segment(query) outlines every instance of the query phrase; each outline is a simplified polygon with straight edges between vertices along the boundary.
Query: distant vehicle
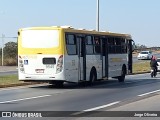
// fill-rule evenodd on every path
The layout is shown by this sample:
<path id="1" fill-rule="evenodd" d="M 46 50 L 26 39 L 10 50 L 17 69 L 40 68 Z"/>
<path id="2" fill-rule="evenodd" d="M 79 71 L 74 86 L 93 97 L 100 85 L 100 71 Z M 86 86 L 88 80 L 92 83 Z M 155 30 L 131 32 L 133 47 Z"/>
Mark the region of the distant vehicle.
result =
<path id="1" fill-rule="evenodd" d="M 160 72 L 160 58 L 157 58 L 157 64 L 158 62 L 157 71 Z"/>
<path id="2" fill-rule="evenodd" d="M 142 51 L 138 54 L 137 58 L 138 60 L 151 59 L 152 55 L 153 55 L 151 51 Z"/>

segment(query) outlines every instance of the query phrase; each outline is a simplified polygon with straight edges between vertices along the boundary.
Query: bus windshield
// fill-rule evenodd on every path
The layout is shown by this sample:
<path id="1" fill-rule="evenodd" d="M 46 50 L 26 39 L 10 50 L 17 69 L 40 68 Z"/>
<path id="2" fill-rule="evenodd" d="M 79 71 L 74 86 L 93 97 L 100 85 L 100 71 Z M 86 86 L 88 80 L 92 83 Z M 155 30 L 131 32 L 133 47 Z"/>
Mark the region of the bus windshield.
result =
<path id="1" fill-rule="evenodd" d="M 59 31 L 57 30 L 24 30 L 22 33 L 22 47 L 25 48 L 51 48 L 58 47 L 59 45 Z"/>

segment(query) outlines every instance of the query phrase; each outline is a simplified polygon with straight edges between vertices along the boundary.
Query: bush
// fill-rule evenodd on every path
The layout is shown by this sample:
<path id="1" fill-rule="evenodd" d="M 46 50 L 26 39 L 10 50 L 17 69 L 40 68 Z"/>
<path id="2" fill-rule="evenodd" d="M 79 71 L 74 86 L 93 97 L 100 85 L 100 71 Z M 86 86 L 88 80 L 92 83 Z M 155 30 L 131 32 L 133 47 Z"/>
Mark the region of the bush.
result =
<path id="1" fill-rule="evenodd" d="M 16 66 L 17 64 L 17 60 L 12 58 L 7 58 L 5 59 L 4 60 L 4 66 Z"/>
<path id="2" fill-rule="evenodd" d="M 15 42 L 9 42 L 5 44 L 4 51 L 4 56 L 7 58 L 16 58 L 17 54 L 17 43 Z"/>
<path id="3" fill-rule="evenodd" d="M 3 59 L 3 65 L 6 66 L 13 66 L 17 65 L 17 58 L 16 60 L 17 54 L 17 42 L 10 42 L 6 43 L 3 49 L 3 56 L 4 54 Z M 2 48 L 0 48 L 0 65 L 2 65 L 2 55 L 1 57 L 2 53 Z"/>

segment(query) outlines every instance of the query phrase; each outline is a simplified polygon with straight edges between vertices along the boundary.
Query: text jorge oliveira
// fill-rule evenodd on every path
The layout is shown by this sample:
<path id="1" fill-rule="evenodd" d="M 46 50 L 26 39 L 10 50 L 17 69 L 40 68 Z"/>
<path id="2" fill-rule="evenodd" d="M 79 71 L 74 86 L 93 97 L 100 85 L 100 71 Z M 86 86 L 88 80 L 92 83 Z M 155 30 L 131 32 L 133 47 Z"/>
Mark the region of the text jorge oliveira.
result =
<path id="1" fill-rule="evenodd" d="M 136 113 L 135 112 L 134 117 L 158 117 L 157 113 L 151 113 L 145 112 L 147 113 Z"/>

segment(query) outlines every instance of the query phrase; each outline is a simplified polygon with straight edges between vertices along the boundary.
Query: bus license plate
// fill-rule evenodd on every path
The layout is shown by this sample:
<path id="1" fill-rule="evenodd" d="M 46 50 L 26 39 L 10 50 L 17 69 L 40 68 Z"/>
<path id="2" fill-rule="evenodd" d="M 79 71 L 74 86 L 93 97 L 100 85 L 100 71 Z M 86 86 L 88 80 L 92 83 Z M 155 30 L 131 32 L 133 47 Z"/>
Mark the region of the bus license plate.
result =
<path id="1" fill-rule="evenodd" d="M 44 73 L 44 69 L 35 69 L 36 73 Z"/>

